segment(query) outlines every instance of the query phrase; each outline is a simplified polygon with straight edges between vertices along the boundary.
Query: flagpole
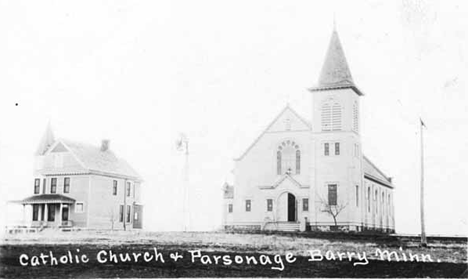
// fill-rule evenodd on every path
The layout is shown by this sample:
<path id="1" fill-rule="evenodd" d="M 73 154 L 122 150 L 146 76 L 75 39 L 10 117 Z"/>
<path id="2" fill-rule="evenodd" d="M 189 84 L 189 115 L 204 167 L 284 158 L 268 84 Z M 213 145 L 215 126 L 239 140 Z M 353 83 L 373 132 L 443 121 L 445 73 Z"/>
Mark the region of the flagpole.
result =
<path id="1" fill-rule="evenodd" d="M 189 224 L 187 223 L 189 222 L 188 213 L 187 208 L 188 210 L 188 184 L 189 178 L 188 180 L 189 174 L 189 144 L 187 139 L 185 142 L 185 164 L 184 185 L 184 231 L 186 232 L 188 229 Z"/>
<path id="2" fill-rule="evenodd" d="M 425 127 L 424 123 L 423 122 L 421 118 L 420 121 L 420 135 L 421 157 L 421 170 L 420 191 L 420 203 L 421 225 L 421 246 L 426 247 L 427 243 L 425 231 L 424 214 L 424 158 L 423 131 L 423 127 Z"/>

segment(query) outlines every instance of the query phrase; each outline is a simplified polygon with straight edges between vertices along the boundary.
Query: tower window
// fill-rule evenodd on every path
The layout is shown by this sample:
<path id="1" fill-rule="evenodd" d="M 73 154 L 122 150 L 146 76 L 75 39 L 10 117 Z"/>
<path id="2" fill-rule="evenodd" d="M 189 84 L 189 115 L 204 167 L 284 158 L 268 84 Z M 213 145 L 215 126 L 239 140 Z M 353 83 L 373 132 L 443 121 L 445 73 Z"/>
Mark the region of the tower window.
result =
<path id="1" fill-rule="evenodd" d="M 335 155 L 340 155 L 340 144 L 341 143 L 337 142 L 335 144 Z"/>
<path id="2" fill-rule="evenodd" d="M 245 208 L 246 212 L 250 212 L 251 210 L 251 200 L 246 200 L 245 203 Z"/>
<path id="3" fill-rule="evenodd" d="M 341 117 L 342 119 L 341 110 L 341 105 L 337 102 L 331 98 L 324 103 L 323 102 L 321 109 L 322 109 L 321 114 L 322 118 L 321 121 L 322 127 L 322 131 L 337 131 L 341 130 Z"/>
<path id="4" fill-rule="evenodd" d="M 328 187 L 328 201 L 329 205 L 333 205 L 336 206 L 337 204 L 337 185 L 335 184 L 329 184 Z"/>
<path id="5" fill-rule="evenodd" d="M 359 126 L 358 108 L 358 106 L 357 102 L 354 102 L 353 107 L 353 130 L 356 132 L 358 132 Z"/>
<path id="6" fill-rule="evenodd" d="M 233 211 L 233 204 L 228 204 L 228 213 L 232 213 Z"/>
<path id="7" fill-rule="evenodd" d="M 329 143 L 325 143 L 324 146 L 324 154 L 325 156 L 329 156 Z"/>

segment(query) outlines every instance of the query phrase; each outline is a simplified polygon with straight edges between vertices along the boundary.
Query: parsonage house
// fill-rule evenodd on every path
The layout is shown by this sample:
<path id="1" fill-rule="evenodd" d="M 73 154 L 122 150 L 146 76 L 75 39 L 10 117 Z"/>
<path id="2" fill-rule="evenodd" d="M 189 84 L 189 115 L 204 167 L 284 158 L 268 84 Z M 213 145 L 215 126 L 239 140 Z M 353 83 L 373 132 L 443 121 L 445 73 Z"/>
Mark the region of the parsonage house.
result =
<path id="1" fill-rule="evenodd" d="M 310 89 L 312 102 L 312 120 L 308 121 L 287 105 L 244 153 L 235 160 L 234 177 L 234 185 L 224 184 L 224 228 L 231 229 L 302 231 L 306 230 L 377 231 L 390 233 L 395 231 L 392 179 L 386 175 L 362 153 L 360 121 L 360 99 L 364 95 L 355 84 L 352 78 L 337 31 L 333 30 L 325 60 L 317 85 Z"/>
<path id="2" fill-rule="evenodd" d="M 91 145 L 62 139 L 56 140 L 49 124 L 38 148 L 35 157 L 34 179 L 31 185 L 31 196 L 20 201 L 24 208 L 26 222 L 29 226 L 39 228 L 75 228 L 98 229 L 142 229 L 142 221 L 141 186 L 142 180 L 138 173 L 124 160 L 116 156 L 110 149 L 108 140 L 103 140 L 100 146 Z"/>

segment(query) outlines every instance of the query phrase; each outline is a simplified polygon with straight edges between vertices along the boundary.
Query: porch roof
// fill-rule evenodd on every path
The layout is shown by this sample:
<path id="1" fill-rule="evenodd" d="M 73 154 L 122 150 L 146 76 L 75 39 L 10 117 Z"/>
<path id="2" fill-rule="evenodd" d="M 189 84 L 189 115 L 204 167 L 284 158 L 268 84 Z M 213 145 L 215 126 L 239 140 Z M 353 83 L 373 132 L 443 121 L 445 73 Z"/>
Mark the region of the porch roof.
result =
<path id="1" fill-rule="evenodd" d="M 73 204 L 75 201 L 75 199 L 58 194 L 43 194 L 39 195 L 34 195 L 26 198 L 20 201 L 19 202 L 19 203 L 24 204 L 41 204 L 45 203 L 49 204 L 54 203 L 60 203 Z"/>

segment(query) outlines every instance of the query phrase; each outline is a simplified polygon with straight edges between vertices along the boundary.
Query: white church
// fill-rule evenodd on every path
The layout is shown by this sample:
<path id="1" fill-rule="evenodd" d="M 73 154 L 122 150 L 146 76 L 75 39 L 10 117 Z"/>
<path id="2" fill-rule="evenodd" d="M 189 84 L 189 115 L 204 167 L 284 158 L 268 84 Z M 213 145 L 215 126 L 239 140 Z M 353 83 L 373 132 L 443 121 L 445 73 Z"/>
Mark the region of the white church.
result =
<path id="1" fill-rule="evenodd" d="M 310 89 L 312 100 L 312 121 L 305 119 L 287 105 L 263 132 L 235 162 L 234 175 L 234 185 L 224 184 L 224 195 L 223 224 L 225 229 L 252 230 L 311 231 L 376 231 L 391 233 L 395 231 L 392 179 L 379 170 L 362 152 L 360 121 L 360 99 L 364 94 L 358 89 L 353 80 L 336 30 L 334 29 L 317 86 Z"/>

